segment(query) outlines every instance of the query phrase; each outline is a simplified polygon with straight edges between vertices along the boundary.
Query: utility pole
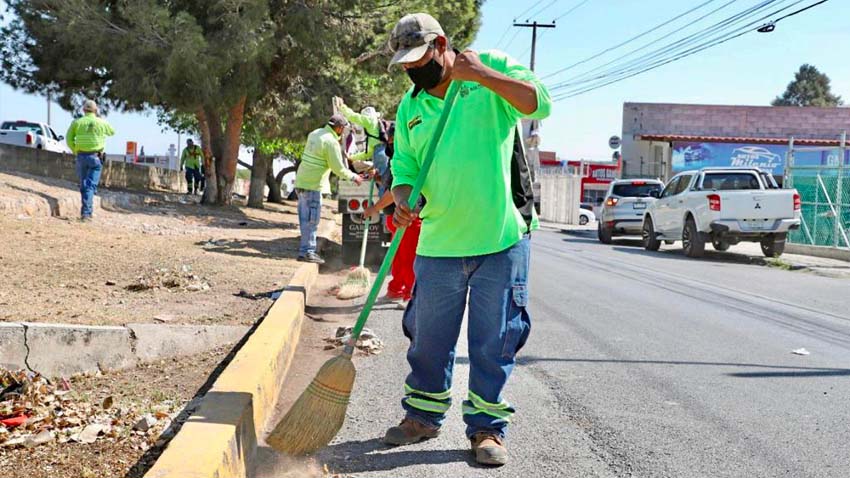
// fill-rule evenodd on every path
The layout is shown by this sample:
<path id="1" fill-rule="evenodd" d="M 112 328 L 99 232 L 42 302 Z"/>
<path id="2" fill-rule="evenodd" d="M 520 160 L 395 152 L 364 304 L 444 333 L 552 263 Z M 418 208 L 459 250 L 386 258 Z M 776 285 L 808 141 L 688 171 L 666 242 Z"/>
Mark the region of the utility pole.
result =
<path id="1" fill-rule="evenodd" d="M 47 93 L 47 123 L 48 125 L 52 125 L 51 116 L 51 108 L 52 94 L 49 90 Z"/>
<path id="2" fill-rule="evenodd" d="M 543 23 L 542 24 L 535 21 L 532 23 L 514 23 L 513 26 L 515 27 L 532 28 L 532 44 L 531 49 L 530 68 L 533 72 L 535 68 L 536 51 L 537 35 L 537 28 L 555 28 L 556 26 L 554 22 L 550 24 Z"/>

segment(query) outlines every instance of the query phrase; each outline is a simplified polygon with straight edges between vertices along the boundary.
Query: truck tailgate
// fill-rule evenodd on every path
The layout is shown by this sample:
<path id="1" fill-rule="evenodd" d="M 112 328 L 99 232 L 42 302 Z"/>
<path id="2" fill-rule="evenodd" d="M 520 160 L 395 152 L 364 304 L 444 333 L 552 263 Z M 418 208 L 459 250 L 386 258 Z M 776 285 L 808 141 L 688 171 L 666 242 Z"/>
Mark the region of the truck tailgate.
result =
<path id="1" fill-rule="evenodd" d="M 721 219 L 762 220 L 768 220 L 790 218 L 794 218 L 794 190 L 738 190 L 734 191 L 721 191 L 714 194 L 719 194 L 721 201 Z"/>

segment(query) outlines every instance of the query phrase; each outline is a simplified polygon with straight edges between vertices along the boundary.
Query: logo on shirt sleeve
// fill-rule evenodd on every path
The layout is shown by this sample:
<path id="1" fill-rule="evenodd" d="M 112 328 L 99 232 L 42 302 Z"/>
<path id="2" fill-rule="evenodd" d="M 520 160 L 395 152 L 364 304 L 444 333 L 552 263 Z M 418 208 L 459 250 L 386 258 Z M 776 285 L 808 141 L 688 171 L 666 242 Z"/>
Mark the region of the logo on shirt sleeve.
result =
<path id="1" fill-rule="evenodd" d="M 421 115 L 417 115 L 407 123 L 408 130 L 411 130 L 423 122 L 422 117 Z"/>

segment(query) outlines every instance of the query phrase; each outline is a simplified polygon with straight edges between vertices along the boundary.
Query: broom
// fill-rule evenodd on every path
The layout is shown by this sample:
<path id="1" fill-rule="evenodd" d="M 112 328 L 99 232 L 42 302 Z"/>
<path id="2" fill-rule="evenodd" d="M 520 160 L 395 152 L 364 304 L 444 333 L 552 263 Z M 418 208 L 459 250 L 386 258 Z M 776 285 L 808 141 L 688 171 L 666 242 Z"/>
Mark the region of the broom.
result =
<path id="1" fill-rule="evenodd" d="M 352 360 L 355 345 L 373 307 L 406 229 L 402 228 L 396 232 L 374 283 L 352 331 L 350 339 L 339 356 L 332 358 L 323 365 L 312 382 L 270 434 L 266 441 L 273 449 L 292 455 L 301 455 L 311 453 L 328 444 L 336 435 L 343 425 L 356 373 Z M 446 96 L 445 104 L 409 199 L 410 209 L 415 208 L 427 175 L 433 161 L 436 147 L 441 137 L 458 91 L 457 84 L 452 82 Z"/>
<path id="2" fill-rule="evenodd" d="M 337 294 L 337 298 L 345 300 L 355 298 L 364 295 L 368 292 L 371 279 L 371 275 L 369 269 L 364 266 L 367 243 L 371 217 L 366 217 L 364 225 L 364 229 L 360 255 L 360 259 L 359 266 L 351 270 L 342 284 Z M 372 205 L 375 181 L 373 177 L 370 183 L 368 201 L 368 205 Z"/>

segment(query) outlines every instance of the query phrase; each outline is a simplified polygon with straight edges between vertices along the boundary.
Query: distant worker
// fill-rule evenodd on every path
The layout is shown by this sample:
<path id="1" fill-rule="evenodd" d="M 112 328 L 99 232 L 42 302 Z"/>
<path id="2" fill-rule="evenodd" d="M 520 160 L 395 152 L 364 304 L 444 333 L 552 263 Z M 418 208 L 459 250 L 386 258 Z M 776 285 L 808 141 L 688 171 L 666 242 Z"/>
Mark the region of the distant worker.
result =
<path id="1" fill-rule="evenodd" d="M 342 179 L 354 182 L 359 185 L 363 182 L 361 177 L 347 169 L 343 159 L 340 142 L 341 135 L 348 122 L 341 115 L 333 115 L 325 126 L 315 130 L 308 135 L 301 161 L 296 174 L 295 186 L 298 197 L 298 212 L 301 235 L 298 261 L 323 264 L 324 260 L 316 253 L 317 241 L 317 231 L 321 216 L 322 194 L 331 194 L 329 178 L 331 171 Z"/>
<path id="2" fill-rule="evenodd" d="M 93 198 L 96 193 L 102 170 L 106 137 L 115 135 L 115 131 L 107 121 L 98 117 L 98 106 L 93 100 L 86 100 L 83 107 L 84 116 L 77 119 L 72 122 L 66 134 L 66 141 L 70 149 L 76 156 L 76 170 L 80 182 L 81 202 L 81 221 L 86 222 L 91 221 L 93 210 Z"/>
<path id="3" fill-rule="evenodd" d="M 416 218 L 407 228 L 391 267 L 392 279 L 388 285 L 386 296 L 388 300 L 397 301 L 400 308 L 405 308 L 411 298 L 415 281 L 414 264 L 421 227 L 421 219 Z M 384 213 L 386 226 L 394 235 L 397 229 L 393 223 L 395 208 L 391 187 L 393 182 L 391 167 L 391 161 L 393 153 L 395 125 L 390 125 L 386 132 L 386 144 L 380 144 L 375 149 L 373 160 L 377 174 L 376 179 L 380 186 L 378 202 L 368 207 L 364 212 L 365 217 L 372 216 L 380 212 Z"/>
<path id="4" fill-rule="evenodd" d="M 343 98 L 335 97 L 334 99 L 335 105 L 345 119 L 351 123 L 361 127 L 364 131 L 366 136 L 366 150 L 352 155 L 348 158 L 354 167 L 359 173 L 371 168 L 371 160 L 378 145 L 384 143 L 386 139 L 382 137 L 381 116 L 374 107 L 370 106 L 364 107 L 359 114 L 345 104 Z"/>
<path id="5" fill-rule="evenodd" d="M 202 166 L 204 159 L 203 152 L 200 146 L 194 144 L 193 139 L 187 139 L 185 148 L 181 156 L 181 170 L 185 169 L 185 176 L 187 184 L 187 194 L 193 195 L 199 193 L 203 190 L 203 183 L 204 177 L 202 173 Z"/>

